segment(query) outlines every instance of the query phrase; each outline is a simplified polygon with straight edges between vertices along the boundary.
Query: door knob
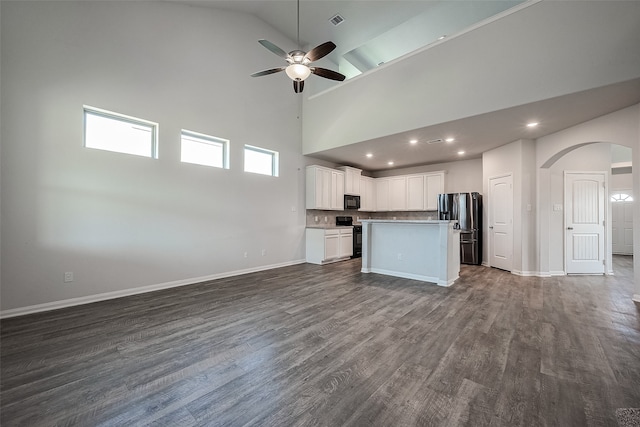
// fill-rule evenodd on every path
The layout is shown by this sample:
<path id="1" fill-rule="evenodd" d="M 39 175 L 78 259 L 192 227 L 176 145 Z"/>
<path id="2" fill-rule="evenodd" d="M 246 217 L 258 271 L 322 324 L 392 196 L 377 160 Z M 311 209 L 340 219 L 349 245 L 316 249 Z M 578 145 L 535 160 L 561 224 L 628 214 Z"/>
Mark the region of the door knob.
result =
<path id="1" fill-rule="evenodd" d="M 567 227 L 567 230 L 573 230 L 573 227 Z"/>
<path id="2" fill-rule="evenodd" d="M 493 229 L 494 227 L 493 226 L 489 226 L 489 229 Z"/>

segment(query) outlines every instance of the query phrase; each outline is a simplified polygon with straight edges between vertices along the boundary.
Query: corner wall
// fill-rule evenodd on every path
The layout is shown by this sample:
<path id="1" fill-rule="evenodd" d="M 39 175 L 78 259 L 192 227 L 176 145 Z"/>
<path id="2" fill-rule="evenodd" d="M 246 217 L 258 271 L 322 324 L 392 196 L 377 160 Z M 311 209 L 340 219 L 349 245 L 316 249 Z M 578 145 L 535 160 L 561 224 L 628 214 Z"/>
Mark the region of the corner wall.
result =
<path id="1" fill-rule="evenodd" d="M 519 140 L 487 152 L 483 153 L 483 191 L 486 195 L 483 212 L 483 265 L 489 264 L 489 218 L 488 207 L 491 202 L 489 198 L 489 180 L 500 175 L 511 174 L 513 179 L 513 247 L 512 256 L 513 264 L 512 273 L 527 276 L 538 274 L 534 268 L 536 259 L 535 254 L 536 252 L 530 242 L 535 232 L 534 185 L 532 178 L 534 167 L 532 154 L 535 150 L 535 142 L 531 140 Z"/>
<path id="2" fill-rule="evenodd" d="M 262 37 L 282 45 L 289 43 L 280 33 L 250 15 L 162 2 L 2 2 L 1 7 L 2 164 L 1 225 L 2 286 L 0 308 L 3 314 L 47 308 L 201 280 L 299 262 L 304 259 L 304 163 L 300 145 L 299 98 L 294 95 L 286 79 L 253 79 L 248 76 L 272 60 L 272 55 L 256 42 Z M 83 148 L 83 104 L 159 122 L 159 160 Z M 180 134 L 181 128 L 230 139 L 230 170 L 180 163 Z M 243 144 L 252 144 L 280 152 L 280 174 L 279 178 L 243 173 Z M 62 283 L 65 271 L 74 272 L 74 283 Z M 248 56 L 247 46 L 256 46 Z"/>
<path id="3" fill-rule="evenodd" d="M 564 274 L 564 262 L 561 269 L 559 263 L 557 249 L 563 247 L 562 237 L 564 233 L 559 224 L 558 212 L 553 212 L 553 203 L 564 203 L 559 197 L 563 190 L 563 183 L 558 181 L 558 171 L 569 168 L 573 170 L 587 170 L 591 169 L 610 170 L 611 155 L 607 148 L 612 144 L 624 145 L 633 149 L 633 163 L 640 162 L 638 155 L 640 151 L 640 103 L 538 139 L 536 145 L 537 201 L 538 209 L 538 231 L 539 271 L 541 276 Z M 640 212 L 634 203 L 634 246 L 640 248 L 640 236 L 635 228 L 640 225 Z M 634 261 L 636 289 L 640 286 L 638 266 Z M 633 176 L 634 189 L 640 188 L 638 174 L 634 169 Z"/>

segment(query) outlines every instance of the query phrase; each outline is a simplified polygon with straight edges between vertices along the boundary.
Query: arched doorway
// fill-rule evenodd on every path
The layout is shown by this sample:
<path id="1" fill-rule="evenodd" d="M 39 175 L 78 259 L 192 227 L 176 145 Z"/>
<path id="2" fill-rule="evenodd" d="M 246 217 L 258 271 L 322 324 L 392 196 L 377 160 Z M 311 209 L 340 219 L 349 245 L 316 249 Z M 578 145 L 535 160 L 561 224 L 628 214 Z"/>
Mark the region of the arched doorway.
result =
<path id="1" fill-rule="evenodd" d="M 632 148 L 609 142 L 594 141 L 577 143 L 559 150 L 546 160 L 539 169 L 540 189 L 538 193 L 540 207 L 549 206 L 548 215 L 541 211 L 539 225 L 540 233 L 540 259 L 541 271 L 544 271 L 545 262 L 550 275 L 566 275 L 566 231 L 563 225 L 565 221 L 564 212 L 566 208 L 564 198 L 562 176 L 566 171 L 587 171 L 598 170 L 607 171 L 609 179 L 606 211 L 606 235 L 605 254 L 606 274 L 615 274 L 613 258 L 613 240 L 618 244 L 622 241 L 628 244 L 627 251 L 633 253 L 633 227 L 628 225 L 633 224 L 633 207 L 627 205 L 623 208 L 614 207 L 611 197 L 617 194 L 633 194 L 633 183 L 631 163 Z M 627 159 L 620 159 L 620 152 L 626 152 Z M 614 212 L 618 220 L 614 227 Z M 625 216 L 621 216 L 620 209 L 624 209 Z M 619 224 L 622 217 L 623 225 Z"/>

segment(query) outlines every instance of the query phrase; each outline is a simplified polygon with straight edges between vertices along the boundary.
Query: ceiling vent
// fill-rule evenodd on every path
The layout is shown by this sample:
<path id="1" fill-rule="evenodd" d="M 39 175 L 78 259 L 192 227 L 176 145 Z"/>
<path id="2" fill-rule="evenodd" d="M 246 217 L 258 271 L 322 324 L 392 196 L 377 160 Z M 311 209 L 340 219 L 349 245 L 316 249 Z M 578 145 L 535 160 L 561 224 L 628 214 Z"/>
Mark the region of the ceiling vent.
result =
<path id="1" fill-rule="evenodd" d="M 339 14 L 337 14 L 328 20 L 334 25 L 335 27 L 344 21 L 344 18 Z"/>
<path id="2" fill-rule="evenodd" d="M 443 141 L 443 139 L 439 138 L 441 139 L 437 139 L 429 140 L 425 143 L 430 144 L 435 144 L 442 143 Z"/>

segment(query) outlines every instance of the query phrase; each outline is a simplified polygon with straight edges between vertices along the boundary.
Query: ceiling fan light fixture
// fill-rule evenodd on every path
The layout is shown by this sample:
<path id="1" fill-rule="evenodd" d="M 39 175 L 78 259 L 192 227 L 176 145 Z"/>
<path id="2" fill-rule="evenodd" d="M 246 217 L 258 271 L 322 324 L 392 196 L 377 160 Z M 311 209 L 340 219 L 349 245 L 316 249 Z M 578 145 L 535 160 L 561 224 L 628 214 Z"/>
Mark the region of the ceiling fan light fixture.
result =
<path id="1" fill-rule="evenodd" d="M 309 67 L 305 65 L 297 63 L 293 63 L 286 67 L 285 71 L 288 76 L 293 80 L 302 81 L 309 77 L 311 71 Z"/>

